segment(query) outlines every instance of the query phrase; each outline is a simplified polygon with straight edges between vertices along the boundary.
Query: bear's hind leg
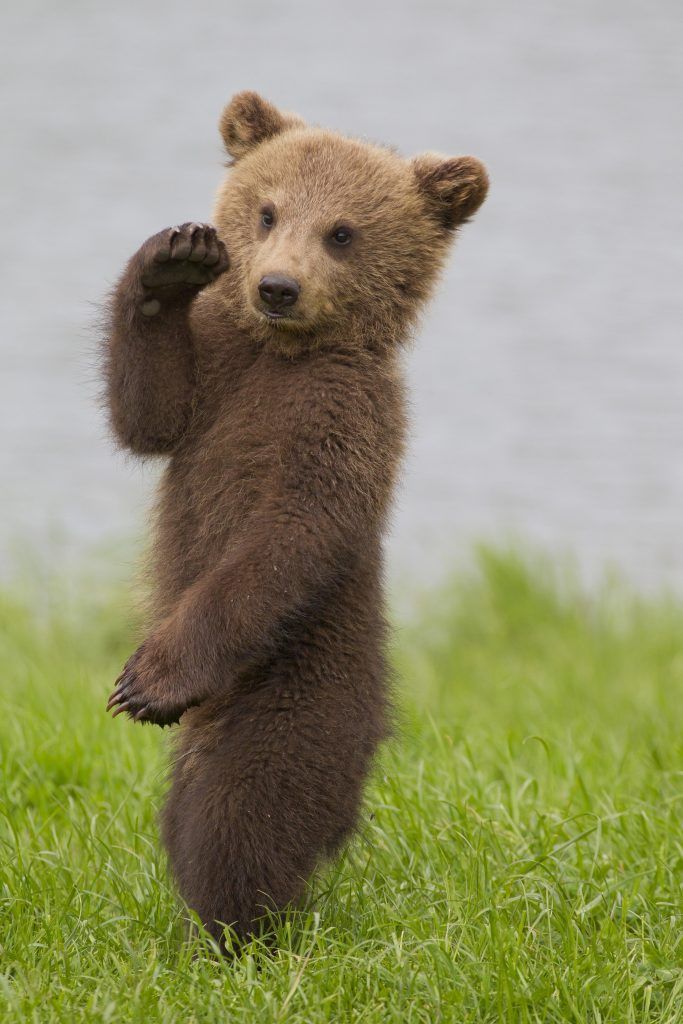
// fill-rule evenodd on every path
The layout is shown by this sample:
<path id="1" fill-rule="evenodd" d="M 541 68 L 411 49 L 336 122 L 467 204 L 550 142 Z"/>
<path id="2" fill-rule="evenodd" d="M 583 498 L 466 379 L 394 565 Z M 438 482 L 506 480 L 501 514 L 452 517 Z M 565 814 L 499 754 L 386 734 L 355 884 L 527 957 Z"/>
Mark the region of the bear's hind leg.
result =
<path id="1" fill-rule="evenodd" d="M 354 800 L 351 814 L 348 787 L 343 799 L 334 795 L 336 780 L 344 778 L 341 763 L 330 776 L 327 765 L 320 766 L 313 751 L 276 722 L 270 736 L 261 712 L 252 719 L 214 721 L 204 730 L 188 727 L 162 820 L 164 840 L 182 898 L 198 914 L 207 929 L 220 943 L 224 924 L 230 925 L 241 939 L 261 930 L 258 921 L 268 911 L 280 911 L 301 901 L 307 881 L 318 862 L 337 849 L 353 827 L 358 800 Z M 276 736 L 282 743 L 272 744 Z"/>
<path id="2" fill-rule="evenodd" d="M 316 642 L 301 643 L 288 658 L 269 664 L 267 674 L 233 690 L 228 697 L 207 701 L 183 715 L 179 748 L 163 822 L 164 838 L 181 895 L 214 935 L 223 935 L 218 921 L 232 926 L 241 938 L 251 934 L 266 910 L 280 911 L 302 900 L 309 877 L 318 864 L 337 852 L 356 827 L 364 784 L 375 750 L 386 734 L 387 704 L 383 660 L 367 656 L 372 645 L 340 644 L 336 617 L 326 636 L 320 626 Z"/>

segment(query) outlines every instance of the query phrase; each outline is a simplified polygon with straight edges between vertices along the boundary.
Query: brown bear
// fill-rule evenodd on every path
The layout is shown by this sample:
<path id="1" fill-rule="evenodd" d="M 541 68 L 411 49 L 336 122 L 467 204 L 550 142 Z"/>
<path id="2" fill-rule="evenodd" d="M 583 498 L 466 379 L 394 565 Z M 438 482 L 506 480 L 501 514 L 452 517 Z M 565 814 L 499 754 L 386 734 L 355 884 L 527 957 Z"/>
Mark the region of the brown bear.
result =
<path id="1" fill-rule="evenodd" d="M 233 97 L 219 125 L 232 163 L 217 196 L 214 227 L 190 222 L 152 236 L 129 261 L 110 302 L 105 378 L 113 430 L 120 444 L 142 456 L 161 455 L 168 459 L 160 489 L 153 546 L 153 598 L 148 636 L 126 663 L 107 708 L 159 726 L 182 720 L 162 833 L 180 893 L 220 943 L 227 924 L 240 936 L 252 934 L 264 912 L 298 902 L 315 865 L 338 850 L 357 822 L 364 780 L 391 718 L 382 587 L 382 541 L 407 430 L 400 353 L 446 259 L 455 231 L 476 212 L 487 192 L 487 174 L 478 159 L 427 154 L 407 161 L 393 151 L 306 125 L 250 91 Z"/>

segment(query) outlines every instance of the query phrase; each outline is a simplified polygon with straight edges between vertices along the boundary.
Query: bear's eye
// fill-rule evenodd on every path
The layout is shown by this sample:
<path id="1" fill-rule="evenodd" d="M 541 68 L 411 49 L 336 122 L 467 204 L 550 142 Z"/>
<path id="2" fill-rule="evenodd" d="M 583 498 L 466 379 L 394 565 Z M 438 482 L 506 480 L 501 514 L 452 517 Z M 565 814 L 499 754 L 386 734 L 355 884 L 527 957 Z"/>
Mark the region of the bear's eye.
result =
<path id="1" fill-rule="evenodd" d="M 261 222 L 265 228 L 270 228 L 274 225 L 275 219 L 274 211 L 270 208 L 264 208 L 261 212 Z"/>
<path id="2" fill-rule="evenodd" d="M 331 240 L 337 245 L 343 246 L 350 244 L 352 237 L 352 233 L 349 228 L 342 226 L 334 230 L 331 236 Z"/>

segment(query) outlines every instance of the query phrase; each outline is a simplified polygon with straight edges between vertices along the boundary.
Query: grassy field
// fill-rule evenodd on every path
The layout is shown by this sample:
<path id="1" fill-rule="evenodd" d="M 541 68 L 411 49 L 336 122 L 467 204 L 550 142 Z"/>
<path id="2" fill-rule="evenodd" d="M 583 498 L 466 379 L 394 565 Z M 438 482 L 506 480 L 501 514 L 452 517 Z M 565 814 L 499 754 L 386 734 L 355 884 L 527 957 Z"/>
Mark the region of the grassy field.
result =
<path id="1" fill-rule="evenodd" d="M 112 681 L 133 643 L 121 596 L 47 597 L 31 610 L 14 594 L 0 596 L 2 711 L 0 718 L 0 1021 L 195 1022 L 211 1021 L 366 1022 L 683 1022 L 683 606 L 663 599 L 640 600 L 613 586 L 590 600 L 548 566 L 483 550 L 478 569 L 432 597 L 411 626 L 397 630 L 395 658 L 402 677 L 403 733 L 383 756 L 368 794 L 362 831 L 342 860 L 312 881 L 309 909 L 292 915 L 281 925 L 277 954 L 252 945 L 235 963 L 220 962 L 205 944 L 184 941 L 183 913 L 167 880 L 154 822 L 163 792 L 166 733 L 107 718 L 103 706 Z"/>

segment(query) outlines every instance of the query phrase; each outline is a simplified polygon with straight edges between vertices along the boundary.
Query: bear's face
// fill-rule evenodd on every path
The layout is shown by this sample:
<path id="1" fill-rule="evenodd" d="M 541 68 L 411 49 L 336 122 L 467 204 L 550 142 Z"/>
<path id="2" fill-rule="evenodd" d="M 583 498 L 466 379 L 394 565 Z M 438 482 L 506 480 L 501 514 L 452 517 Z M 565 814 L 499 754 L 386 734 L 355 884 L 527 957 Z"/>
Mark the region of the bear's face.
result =
<path id="1" fill-rule="evenodd" d="M 476 211 L 486 195 L 487 179 L 483 166 L 472 157 L 448 160 L 429 154 L 408 162 L 390 150 L 305 126 L 298 118 L 282 114 L 254 93 L 241 93 L 226 107 L 221 124 L 223 139 L 235 161 L 218 195 L 214 220 L 229 249 L 233 269 L 222 286 L 236 288 L 242 326 L 263 340 L 274 339 L 283 344 L 340 335 L 368 340 L 397 340 L 405 333 L 431 289 L 446 256 L 455 229 Z"/>

